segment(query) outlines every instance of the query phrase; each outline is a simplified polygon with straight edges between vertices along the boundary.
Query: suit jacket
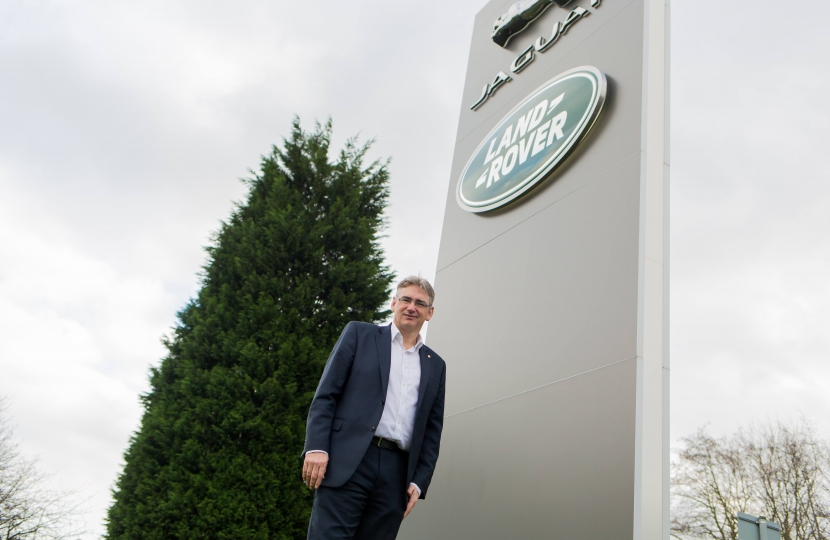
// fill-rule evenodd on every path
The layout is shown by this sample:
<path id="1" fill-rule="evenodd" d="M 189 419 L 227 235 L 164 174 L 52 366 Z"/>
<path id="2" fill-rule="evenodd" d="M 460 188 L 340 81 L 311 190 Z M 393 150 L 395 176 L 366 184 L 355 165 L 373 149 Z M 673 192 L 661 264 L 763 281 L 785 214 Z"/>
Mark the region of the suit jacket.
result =
<path id="1" fill-rule="evenodd" d="M 385 403 L 391 363 L 391 327 L 351 321 L 345 328 L 329 356 L 310 408 L 307 423 L 304 453 L 309 450 L 324 450 L 330 455 L 322 486 L 339 487 L 351 477 L 367 450 L 381 417 Z M 437 461 L 443 422 L 446 370 L 444 360 L 424 344 L 420 349 L 421 375 L 412 441 L 409 453 L 407 483 L 414 482 L 421 490 L 420 498 L 425 498 Z"/>

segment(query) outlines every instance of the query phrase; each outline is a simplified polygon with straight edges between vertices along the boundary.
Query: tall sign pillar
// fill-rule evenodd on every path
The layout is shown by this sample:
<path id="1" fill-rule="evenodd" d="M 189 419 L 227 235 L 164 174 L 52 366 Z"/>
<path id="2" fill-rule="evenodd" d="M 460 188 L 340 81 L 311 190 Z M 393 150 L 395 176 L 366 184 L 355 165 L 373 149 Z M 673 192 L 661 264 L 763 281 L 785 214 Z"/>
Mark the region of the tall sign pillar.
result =
<path id="1" fill-rule="evenodd" d="M 403 523 L 399 539 L 589 538 L 667 540 L 669 515 L 668 194 L 668 0 L 490 0 L 476 17 L 450 180 L 436 278 L 436 313 L 429 327 L 428 341 L 447 361 L 446 409 L 440 459 L 426 498 Z"/>

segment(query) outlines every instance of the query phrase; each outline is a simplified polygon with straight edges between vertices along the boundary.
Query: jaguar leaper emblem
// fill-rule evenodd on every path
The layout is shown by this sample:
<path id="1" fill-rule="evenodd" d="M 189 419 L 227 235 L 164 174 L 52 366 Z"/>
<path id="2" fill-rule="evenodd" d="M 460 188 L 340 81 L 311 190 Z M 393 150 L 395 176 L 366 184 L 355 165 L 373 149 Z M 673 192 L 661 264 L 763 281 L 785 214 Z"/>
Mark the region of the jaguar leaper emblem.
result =
<path id="1" fill-rule="evenodd" d="M 493 41 L 502 47 L 506 47 L 510 39 L 515 35 L 523 31 L 551 5 L 555 3 L 560 6 L 565 6 L 573 0 L 523 0 L 512 5 L 505 14 L 502 15 L 495 21 L 492 36 Z"/>
<path id="2" fill-rule="evenodd" d="M 604 74 L 593 66 L 582 66 L 565 72 L 545 83 L 525 98 L 495 126 L 474 151 L 462 172 L 456 190 L 457 203 L 466 211 L 478 213 L 496 209 L 520 197 L 549 177 L 583 139 L 598 118 L 605 100 L 607 83 Z"/>

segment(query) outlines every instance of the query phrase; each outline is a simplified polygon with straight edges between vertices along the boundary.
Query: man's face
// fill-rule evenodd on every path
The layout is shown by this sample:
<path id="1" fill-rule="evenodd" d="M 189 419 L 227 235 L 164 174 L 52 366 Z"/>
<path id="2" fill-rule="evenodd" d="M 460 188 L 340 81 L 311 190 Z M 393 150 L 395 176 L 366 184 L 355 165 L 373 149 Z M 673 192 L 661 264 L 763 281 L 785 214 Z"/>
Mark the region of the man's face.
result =
<path id="1" fill-rule="evenodd" d="M 393 320 L 397 328 L 401 331 L 412 331 L 419 332 L 425 322 L 431 319 L 434 309 L 430 304 L 429 296 L 416 285 L 411 285 L 397 291 L 397 296 L 392 298 L 391 308 L 393 312 Z"/>

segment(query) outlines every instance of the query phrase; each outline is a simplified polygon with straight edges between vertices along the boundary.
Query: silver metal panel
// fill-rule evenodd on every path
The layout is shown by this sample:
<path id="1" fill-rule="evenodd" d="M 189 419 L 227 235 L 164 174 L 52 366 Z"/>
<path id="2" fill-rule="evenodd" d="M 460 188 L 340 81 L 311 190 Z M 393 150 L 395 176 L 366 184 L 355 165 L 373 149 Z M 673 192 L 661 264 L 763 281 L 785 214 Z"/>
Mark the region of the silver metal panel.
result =
<path id="1" fill-rule="evenodd" d="M 449 360 L 446 414 L 454 413 L 636 355 L 638 247 L 639 157 L 633 156 L 439 272 L 437 279 L 436 315 L 430 323 L 429 344 Z"/>
<path id="2" fill-rule="evenodd" d="M 642 32 L 642 4 L 629 3 L 628 7 L 604 25 L 603 30 L 586 36 L 583 45 L 558 62 L 551 61 L 554 48 L 536 58 L 535 62 L 496 93 L 494 97 L 477 111 L 463 111 L 450 175 L 442 238 L 438 261 L 438 271 L 530 216 L 641 150 L 639 131 L 642 117 L 642 50 L 636 48 L 636 42 L 624 48 L 615 44 L 632 42 L 631 32 Z M 605 72 L 609 82 L 609 95 L 600 119 L 586 139 L 552 179 L 509 207 L 485 216 L 470 215 L 459 207 L 455 200 L 456 183 L 468 159 L 490 130 L 516 103 L 499 94 L 509 88 L 521 88 L 518 99 L 561 72 L 579 65 L 593 65 Z M 487 58 L 492 52 L 503 52 L 501 48 L 487 40 L 474 39 L 474 49 L 486 46 L 478 55 Z M 564 38 L 575 38 L 580 24 L 593 28 L 598 27 L 598 12 L 572 28 Z M 478 114 L 490 114 L 489 118 L 472 129 L 467 136 L 461 136 L 466 123 L 473 123 L 475 119 L 464 118 Z M 560 18 L 567 10 L 550 8 L 526 33 L 531 32 L 553 12 Z M 556 47 L 567 43 L 564 39 Z M 583 154 L 591 157 L 582 160 Z"/>
<path id="3" fill-rule="evenodd" d="M 637 359 L 632 359 L 446 418 L 438 468 L 426 500 L 419 502 L 413 514 L 404 520 L 399 539 L 448 539 L 503 540 L 517 538 L 600 538 L 606 540 L 630 540 L 633 523 L 635 395 Z"/>
<path id="4" fill-rule="evenodd" d="M 573 0 L 565 9 L 553 5 L 502 49 L 491 40 L 492 24 L 516 0 L 492 0 L 476 18 L 446 204 L 436 279 L 436 314 L 430 324 L 428 341 L 447 361 L 447 415 L 439 465 L 427 498 L 404 523 L 400 538 L 503 539 L 508 538 L 587 537 L 653 540 L 668 539 L 668 171 L 667 0 L 600 0 Z M 598 124 L 554 176 L 513 204 L 486 214 L 467 213 L 455 203 L 456 182 L 471 153 L 510 109 L 541 84 L 568 69 L 585 65 L 598 67 L 609 80 L 608 98 Z M 591 10 L 591 16 L 579 20 L 554 44 L 514 74 L 509 69 L 514 60 L 576 7 Z M 474 111 L 469 108 L 499 71 L 512 77 Z"/>
<path id="5" fill-rule="evenodd" d="M 614 20 L 619 13 L 634 4 L 641 15 L 628 21 L 642 30 L 642 0 L 604 0 L 600 7 L 592 10 L 591 16 L 573 25 L 561 39 L 543 53 L 537 54 L 535 60 L 518 75 L 514 76 L 510 71 L 511 62 L 524 50 L 531 46 L 538 37 L 549 37 L 555 22 L 564 20 L 570 10 L 576 7 L 590 8 L 590 0 L 576 0 L 564 8 L 552 7 L 547 10 L 522 33 L 511 40 L 507 48 L 503 49 L 492 42 L 490 36 L 493 21 L 511 5 L 513 1 L 491 2 L 479 14 L 498 3 L 498 8 L 491 11 L 494 15 L 477 22 L 474 29 L 457 135 L 457 140 L 464 138 L 479 124 L 488 120 L 495 123 L 506 111 L 496 114 L 495 109 L 508 102 L 514 103 L 532 89 L 553 76 L 569 68 L 586 64 L 571 58 L 572 54 L 593 57 L 589 48 L 603 47 L 609 64 L 642 66 L 642 39 L 630 40 L 630 31 L 622 29 L 629 37 L 629 42 L 621 48 L 617 40 L 612 48 L 604 46 L 614 39 L 614 31 L 609 32 L 605 25 L 611 22 L 616 26 L 626 22 Z M 503 85 L 497 92 L 495 97 L 475 111 L 468 109 L 480 97 L 483 85 L 490 82 L 500 70 L 512 76 L 513 80 Z M 543 77 L 538 73 L 552 68 L 553 73 Z M 608 66 L 592 64 L 604 71 Z M 621 62 L 614 56 L 619 55 Z M 495 113 L 498 118 L 491 118 Z"/>

